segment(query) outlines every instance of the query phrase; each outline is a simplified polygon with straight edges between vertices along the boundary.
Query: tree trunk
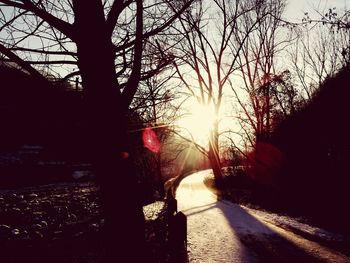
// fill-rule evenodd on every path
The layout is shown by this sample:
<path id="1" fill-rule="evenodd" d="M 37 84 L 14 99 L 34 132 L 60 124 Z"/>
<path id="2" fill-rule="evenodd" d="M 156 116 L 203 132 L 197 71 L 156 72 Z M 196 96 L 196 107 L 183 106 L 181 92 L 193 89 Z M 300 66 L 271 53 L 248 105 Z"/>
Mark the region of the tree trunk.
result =
<path id="1" fill-rule="evenodd" d="M 164 184 L 162 174 L 162 167 L 161 156 L 161 152 L 160 150 L 157 154 L 156 152 L 156 173 L 157 187 L 159 191 L 160 197 L 163 198 L 165 197 L 164 188 Z"/>
<path id="2" fill-rule="evenodd" d="M 137 188 L 136 172 L 134 170 L 132 159 L 129 149 L 129 141 L 124 109 L 119 108 L 121 98 L 114 92 L 110 92 L 107 87 L 111 85 L 111 80 L 107 81 L 103 80 L 108 78 L 105 73 L 110 69 L 101 63 L 101 70 L 95 75 L 101 78 L 99 87 L 102 94 L 92 91 L 86 91 L 87 147 L 101 190 L 103 207 L 106 225 L 104 235 L 108 254 L 114 254 L 112 258 L 126 258 L 132 262 L 138 262 L 137 258 L 132 258 L 142 254 L 142 244 L 144 236 L 143 221 L 142 204 L 139 196 L 140 192 Z M 84 88 L 89 87 L 90 82 L 85 84 Z M 129 253 L 136 250 L 139 253 Z"/>
<path id="3" fill-rule="evenodd" d="M 268 138 L 270 134 L 270 85 L 267 85 L 266 88 L 266 125 L 265 136 L 265 140 L 268 139 Z"/>
<path id="4" fill-rule="evenodd" d="M 210 133 L 209 149 L 208 156 L 212 170 L 214 175 L 216 185 L 220 185 L 222 183 L 223 175 L 222 177 L 220 158 L 219 152 L 218 135 L 218 122 L 214 123 L 213 128 Z"/>
<path id="5" fill-rule="evenodd" d="M 105 26 L 102 1 L 90 1 L 74 0 L 75 24 L 80 32 L 79 39 L 75 40 L 79 59 L 78 64 L 81 73 L 85 100 L 86 141 L 85 150 L 88 152 L 101 188 L 102 202 L 105 221 L 103 236 L 106 249 L 106 257 L 103 262 L 139 262 L 140 258 L 144 260 L 144 219 L 141 201 L 139 197 L 140 192 L 137 188 L 136 174 L 133 168 L 132 158 L 128 149 L 128 136 L 125 116 L 126 112 L 120 91 L 117 87 L 114 62 L 115 56 L 110 37 L 103 30 Z"/>
<path id="6" fill-rule="evenodd" d="M 142 206 L 141 201 L 139 196 L 140 192 L 137 188 L 136 174 L 133 168 L 132 159 L 129 149 L 127 128 L 124 109 L 119 107 L 122 103 L 120 94 L 112 90 L 113 83 L 108 74 L 109 68 L 107 63 L 109 58 L 106 58 L 105 63 L 102 59 L 100 66 L 100 70 L 94 73 L 86 71 L 90 78 L 90 82 L 85 82 L 83 77 L 84 88 L 89 88 L 94 89 L 96 84 L 91 78 L 92 73 L 100 80 L 98 85 L 99 91 L 91 90 L 86 90 L 87 133 L 88 133 L 87 139 L 88 149 L 101 189 L 103 208 L 106 222 L 104 236 L 109 258 L 126 258 L 132 262 L 138 262 L 137 256 L 142 254 L 143 239 L 144 235 Z M 101 51 L 99 55 L 108 57 L 108 55 Z M 138 253 L 131 253 L 134 251 L 138 251 Z"/>

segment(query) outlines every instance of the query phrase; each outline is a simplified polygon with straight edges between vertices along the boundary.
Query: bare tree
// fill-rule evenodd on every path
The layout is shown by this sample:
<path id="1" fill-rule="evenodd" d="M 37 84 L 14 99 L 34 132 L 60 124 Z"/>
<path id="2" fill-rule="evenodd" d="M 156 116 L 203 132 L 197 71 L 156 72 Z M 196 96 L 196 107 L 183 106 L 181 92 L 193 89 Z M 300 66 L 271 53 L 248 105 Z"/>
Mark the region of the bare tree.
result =
<path id="1" fill-rule="evenodd" d="M 285 115 L 294 110 L 294 101 L 296 94 L 294 87 L 289 83 L 290 79 L 289 71 L 279 69 L 277 64 L 278 58 L 282 52 L 289 44 L 292 36 L 287 29 L 281 26 L 285 24 L 281 19 L 285 6 L 285 1 L 281 0 L 259 1 L 260 4 L 255 6 L 254 12 L 247 13 L 244 17 L 245 21 L 244 26 L 241 31 L 236 31 L 232 46 L 239 45 L 250 30 L 249 25 L 258 21 L 256 28 L 242 46 L 242 51 L 238 57 L 241 81 L 230 81 L 231 86 L 241 110 L 240 118 L 242 130 L 247 137 L 250 147 L 254 147 L 257 140 L 266 139 L 270 134 L 274 117 L 273 113 L 281 112 Z M 263 14 L 270 14 L 262 19 Z M 241 90 L 239 88 L 241 82 Z"/>
<path id="2" fill-rule="evenodd" d="M 188 94 L 197 100 L 199 104 L 212 107 L 216 115 L 219 116 L 225 90 L 228 85 L 230 78 L 237 69 L 239 55 L 244 44 L 247 40 L 251 32 L 256 28 L 258 21 L 254 21 L 252 24 L 246 25 L 244 19 L 245 14 L 252 12 L 259 1 L 246 2 L 240 1 L 233 1 L 218 0 L 210 3 L 199 1 L 189 9 L 181 15 L 176 27 L 172 29 L 177 33 L 181 33 L 182 41 L 179 41 L 174 54 L 177 59 L 174 64 L 178 74 L 178 77 L 188 92 Z M 210 161 L 216 181 L 221 181 L 222 176 L 220 166 L 219 141 L 219 120 L 217 119 L 213 124 L 208 140 L 208 149 L 201 147 L 197 144 L 198 149 L 207 155 Z M 241 32 L 243 27 L 247 28 L 238 45 L 232 47 L 230 44 L 235 32 Z M 261 19 L 268 14 L 263 14 L 257 19 Z"/>
<path id="3" fill-rule="evenodd" d="M 119 257 L 128 256 L 130 261 L 137 261 L 137 253 L 128 253 L 131 247 L 137 251 L 142 248 L 143 236 L 143 213 L 137 194 L 136 179 L 134 175 L 128 150 L 125 115 L 141 80 L 156 74 L 167 63 L 159 55 L 154 65 L 145 66 L 143 50 L 150 40 L 168 28 L 193 1 L 179 2 L 177 6 L 171 5 L 172 1 L 144 1 L 138 0 L 92 1 L 74 0 L 58 1 L 0 0 L 0 52 L 6 60 L 16 63 L 34 77 L 45 81 L 39 70 L 40 66 L 45 65 L 47 70 L 58 71 L 67 66 L 67 73 L 63 78 L 67 79 L 80 75 L 84 92 L 87 147 L 92 162 L 101 184 L 106 218 L 105 231 L 106 244 L 110 253 Z"/>
<path id="4" fill-rule="evenodd" d="M 165 179 L 162 175 L 163 168 L 171 165 L 173 159 L 165 149 L 167 148 L 173 134 L 174 124 L 176 120 L 178 109 L 174 101 L 179 97 L 173 92 L 177 89 L 177 84 L 170 82 L 175 72 L 173 71 L 169 70 L 161 74 L 156 75 L 140 83 L 140 87 L 136 94 L 133 102 L 131 106 L 132 110 L 137 112 L 141 117 L 145 127 L 144 131 L 151 128 L 160 144 L 159 146 L 159 150 L 151 153 L 152 157 L 150 160 L 153 166 L 152 172 L 161 195 L 163 196 L 163 184 Z"/>
<path id="5" fill-rule="evenodd" d="M 314 92 L 327 77 L 331 77 L 343 67 L 349 63 L 349 44 L 350 38 L 348 23 L 349 12 L 345 11 L 342 15 L 338 16 L 335 9 L 330 9 L 325 13 L 318 12 L 321 19 L 317 20 L 310 19 L 307 12 L 301 25 L 298 25 L 299 36 L 295 44 L 290 50 L 290 55 L 292 66 L 291 70 L 297 78 L 299 86 L 303 89 L 305 100 L 309 100 Z"/>

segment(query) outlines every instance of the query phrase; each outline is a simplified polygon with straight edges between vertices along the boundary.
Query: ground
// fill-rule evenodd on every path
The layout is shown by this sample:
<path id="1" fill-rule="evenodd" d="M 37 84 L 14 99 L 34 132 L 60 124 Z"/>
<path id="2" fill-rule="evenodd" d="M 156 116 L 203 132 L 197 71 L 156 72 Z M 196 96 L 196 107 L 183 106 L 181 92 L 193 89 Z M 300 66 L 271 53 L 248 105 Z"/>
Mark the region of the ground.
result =
<path id="1" fill-rule="evenodd" d="M 187 215 L 188 231 L 188 257 L 190 262 L 328 262 L 350 262 L 350 237 L 328 232 L 322 229 L 308 225 L 290 217 L 252 209 L 226 201 L 218 201 L 216 196 L 203 184 L 203 179 L 213 175 L 210 170 L 194 173 L 182 180 L 176 193 L 178 208 Z M 95 263 L 99 262 L 103 251 L 100 240 L 100 230 L 104 223 L 100 209 L 98 187 L 92 183 L 67 183 L 0 191 L 0 262 L 36 262 Z M 154 262 L 172 262 L 167 253 L 166 236 L 166 221 L 160 220 L 165 202 L 156 202 L 144 207 L 144 212 L 147 220 L 146 234 L 150 252 Z"/>
<path id="2" fill-rule="evenodd" d="M 14 189 L 0 190 L 0 262 L 12 263 L 29 262 L 42 263 L 46 262 L 59 263 L 100 263 L 104 253 L 104 249 L 101 239 L 101 229 L 104 224 L 103 214 L 100 207 L 99 188 L 94 182 L 84 183 L 64 183 Z M 163 220 L 164 202 L 156 202 L 144 207 L 144 211 L 146 219 L 146 234 L 148 250 L 153 262 L 167 262 L 168 256 L 166 252 L 165 234 L 165 221 Z"/>
<path id="3" fill-rule="evenodd" d="M 268 262 L 350 262 L 350 250 L 337 245 L 348 243 L 350 237 L 333 234 L 318 228 L 303 224 L 292 218 L 252 209 L 226 201 L 218 201 L 217 196 L 204 185 L 203 181 L 205 177 L 212 176 L 211 170 L 206 170 L 191 175 L 182 180 L 175 195 L 178 201 L 178 209 L 187 214 L 188 234 L 188 254 L 190 262 Z"/>

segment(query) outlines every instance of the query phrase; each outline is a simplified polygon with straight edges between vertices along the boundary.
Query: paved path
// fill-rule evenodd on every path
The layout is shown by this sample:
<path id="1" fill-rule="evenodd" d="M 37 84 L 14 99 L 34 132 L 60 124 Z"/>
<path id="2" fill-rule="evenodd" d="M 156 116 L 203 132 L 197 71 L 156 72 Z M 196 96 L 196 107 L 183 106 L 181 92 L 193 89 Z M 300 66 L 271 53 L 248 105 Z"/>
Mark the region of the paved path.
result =
<path id="1" fill-rule="evenodd" d="M 203 184 L 203 177 L 211 175 L 211 170 L 206 170 L 191 175 L 182 180 L 177 190 L 176 196 L 178 200 L 178 210 L 183 212 L 187 215 L 188 229 L 188 253 L 190 262 L 212 263 L 217 262 L 320 262 L 350 262 L 350 258 L 340 253 L 324 247 L 314 242 L 305 239 L 268 222 L 261 217 L 250 210 L 227 201 L 217 201 L 216 196 Z"/>

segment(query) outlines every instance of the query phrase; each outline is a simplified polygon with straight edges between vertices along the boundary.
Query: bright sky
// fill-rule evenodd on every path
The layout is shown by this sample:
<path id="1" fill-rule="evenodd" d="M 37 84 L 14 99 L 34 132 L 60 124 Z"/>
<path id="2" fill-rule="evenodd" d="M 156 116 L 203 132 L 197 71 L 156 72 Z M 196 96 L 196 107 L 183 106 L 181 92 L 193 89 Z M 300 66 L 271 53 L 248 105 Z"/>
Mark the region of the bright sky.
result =
<path id="1" fill-rule="evenodd" d="M 308 12 L 310 18 L 320 19 L 320 14 L 317 13 L 325 14 L 328 10 L 330 8 L 336 7 L 336 12 L 342 14 L 345 7 L 350 7 L 350 0 L 287 0 L 287 4 L 286 11 L 284 16 L 286 20 L 294 22 L 301 22 L 305 16 L 305 12 Z M 194 112 L 192 116 L 182 119 L 179 123 L 179 125 L 189 130 L 196 141 L 204 146 L 205 138 L 205 132 L 208 128 L 203 127 L 207 124 L 209 113 L 204 110 L 201 111 L 201 115 L 196 113 L 196 108 L 193 102 L 189 105 L 186 105 L 190 111 Z M 221 109 L 221 113 L 219 117 L 220 121 L 220 130 L 225 131 L 232 130 L 236 132 L 240 131 L 240 126 L 232 121 L 236 119 L 232 103 L 232 97 L 229 97 L 227 102 L 224 102 Z M 230 133 L 230 137 L 235 136 L 234 141 L 238 142 L 241 139 L 233 133 Z M 225 88 L 224 91 L 225 95 L 230 94 L 230 90 Z M 275 62 L 279 63 L 283 61 L 285 64 L 285 60 L 282 58 Z M 283 65 L 283 69 L 287 66 Z"/>
<path id="2" fill-rule="evenodd" d="M 326 10 L 329 8 L 336 7 L 338 11 L 339 11 L 343 10 L 345 6 L 346 8 L 350 7 L 350 0 L 287 0 L 287 6 L 286 10 L 285 17 L 291 19 L 296 22 L 301 20 L 303 17 L 305 12 L 307 12 L 311 15 L 316 14 L 314 10 Z"/>

